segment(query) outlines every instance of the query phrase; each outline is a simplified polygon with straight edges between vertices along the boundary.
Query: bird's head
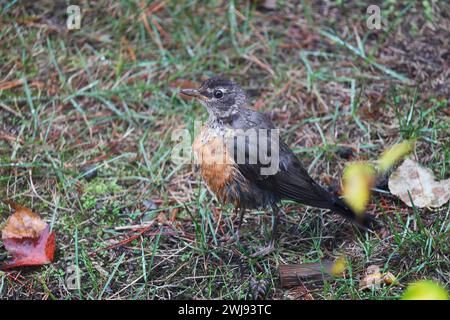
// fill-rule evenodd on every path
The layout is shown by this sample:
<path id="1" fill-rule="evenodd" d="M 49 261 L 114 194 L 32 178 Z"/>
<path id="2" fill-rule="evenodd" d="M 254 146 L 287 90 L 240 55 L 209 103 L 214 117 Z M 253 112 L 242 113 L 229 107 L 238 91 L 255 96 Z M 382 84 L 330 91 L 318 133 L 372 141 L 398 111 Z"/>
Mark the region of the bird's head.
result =
<path id="1" fill-rule="evenodd" d="M 245 105 L 246 101 L 246 93 L 241 87 L 230 80 L 222 77 L 213 77 L 203 82 L 199 89 L 182 89 L 181 93 L 197 98 L 206 108 L 211 115 L 219 119 L 227 118 L 237 113 L 239 109 Z"/>

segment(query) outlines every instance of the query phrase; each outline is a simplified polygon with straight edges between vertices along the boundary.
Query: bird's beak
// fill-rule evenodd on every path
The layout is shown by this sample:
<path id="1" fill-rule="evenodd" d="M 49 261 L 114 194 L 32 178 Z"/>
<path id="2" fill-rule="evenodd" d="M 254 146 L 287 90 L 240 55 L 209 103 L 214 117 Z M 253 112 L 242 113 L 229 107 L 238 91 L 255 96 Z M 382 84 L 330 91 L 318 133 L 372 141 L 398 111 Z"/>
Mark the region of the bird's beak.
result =
<path id="1" fill-rule="evenodd" d="M 182 94 L 197 98 L 204 100 L 206 98 L 198 91 L 200 90 L 194 89 L 181 89 L 180 91 Z"/>

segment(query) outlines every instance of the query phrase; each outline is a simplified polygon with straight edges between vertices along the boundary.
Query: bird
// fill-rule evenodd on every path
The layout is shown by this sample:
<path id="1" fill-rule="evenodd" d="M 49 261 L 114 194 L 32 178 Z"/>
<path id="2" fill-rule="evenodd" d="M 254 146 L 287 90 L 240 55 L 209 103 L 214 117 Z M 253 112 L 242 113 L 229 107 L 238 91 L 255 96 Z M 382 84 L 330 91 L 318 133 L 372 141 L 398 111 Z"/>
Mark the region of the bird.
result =
<path id="1" fill-rule="evenodd" d="M 249 108 L 247 93 L 242 87 L 224 76 L 215 76 L 203 81 L 199 88 L 180 89 L 182 94 L 196 98 L 206 109 L 209 115 L 208 119 L 193 143 L 192 148 L 200 173 L 208 188 L 222 204 L 232 204 L 239 219 L 236 233 L 238 238 L 245 211 L 255 209 L 271 209 L 273 215 L 272 232 L 269 245 L 258 251 L 253 256 L 265 255 L 273 251 L 278 234 L 279 214 L 281 210 L 278 204 L 283 200 L 289 200 L 305 205 L 329 210 L 340 215 L 366 231 L 372 230 L 375 219 L 367 214 L 357 214 L 339 197 L 331 193 L 311 178 L 296 155 L 279 137 L 278 131 L 270 119 L 264 114 Z"/>

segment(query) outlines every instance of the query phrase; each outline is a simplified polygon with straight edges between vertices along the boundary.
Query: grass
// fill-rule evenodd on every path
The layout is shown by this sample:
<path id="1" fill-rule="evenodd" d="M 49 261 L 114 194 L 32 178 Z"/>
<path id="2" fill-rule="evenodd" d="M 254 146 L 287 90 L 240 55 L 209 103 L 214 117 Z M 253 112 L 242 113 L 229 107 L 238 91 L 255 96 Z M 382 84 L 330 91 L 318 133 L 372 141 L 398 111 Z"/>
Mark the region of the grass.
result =
<path id="1" fill-rule="evenodd" d="M 249 258 L 250 254 L 269 240 L 270 214 L 259 210 L 246 215 L 240 244 L 228 243 L 237 226 L 232 208 L 220 205 L 205 187 L 191 165 L 178 165 L 171 160 L 171 133 L 179 128 L 193 131 L 194 122 L 208 117 L 202 107 L 177 95 L 177 86 L 199 81 L 214 74 L 228 75 L 244 86 L 251 94 L 251 105 L 270 116 L 313 177 L 336 191 L 347 160 L 339 156 L 339 149 L 352 148 L 355 160 L 375 159 L 386 148 L 404 139 L 417 138 L 413 158 L 433 170 L 438 180 L 449 178 L 448 66 L 445 61 L 448 56 L 448 4 L 436 1 L 385 1 L 381 7 L 387 29 L 376 31 L 367 30 L 364 1 L 353 1 L 350 6 L 337 1 L 315 6 L 306 1 L 278 1 L 277 11 L 261 11 L 248 1 L 100 1 L 94 5 L 82 4 L 82 29 L 69 32 L 65 26 L 65 2 L 13 3 L 2 8 L 0 35 L 0 198 L 11 198 L 39 213 L 57 233 L 57 252 L 55 262 L 47 266 L 0 273 L 0 297 L 12 299 L 244 299 L 253 298 L 286 299 L 398 299 L 407 283 L 420 279 L 432 279 L 449 287 L 449 204 L 437 210 L 409 208 L 388 192 L 375 192 L 368 211 L 386 224 L 374 234 L 362 233 L 340 218 L 317 209 L 285 202 L 277 251 L 265 258 Z M 337 258 L 343 252 L 349 260 L 346 277 L 284 290 L 279 284 L 278 269 L 279 264 L 311 262 Z M 375 264 L 397 276 L 401 286 L 387 286 L 377 290 L 359 291 L 359 282 L 367 266 Z M 11 214 L 6 206 L 0 205 L 1 223 Z M 74 279 L 81 284 L 77 289 L 67 285 Z M 0 246 L 0 262 L 8 257 Z"/>

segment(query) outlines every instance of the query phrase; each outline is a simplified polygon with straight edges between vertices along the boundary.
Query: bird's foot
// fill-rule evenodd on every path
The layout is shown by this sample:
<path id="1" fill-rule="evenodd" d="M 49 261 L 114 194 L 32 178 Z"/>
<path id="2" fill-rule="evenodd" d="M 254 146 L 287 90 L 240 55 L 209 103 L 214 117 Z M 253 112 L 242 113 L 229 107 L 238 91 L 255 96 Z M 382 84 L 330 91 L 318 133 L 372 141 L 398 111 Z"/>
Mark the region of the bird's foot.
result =
<path id="1" fill-rule="evenodd" d="M 262 257 L 263 257 L 275 251 L 275 244 L 272 240 L 269 245 L 264 247 L 260 249 L 254 253 L 250 255 L 251 258 Z"/>

